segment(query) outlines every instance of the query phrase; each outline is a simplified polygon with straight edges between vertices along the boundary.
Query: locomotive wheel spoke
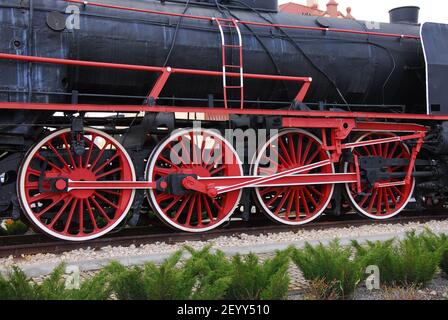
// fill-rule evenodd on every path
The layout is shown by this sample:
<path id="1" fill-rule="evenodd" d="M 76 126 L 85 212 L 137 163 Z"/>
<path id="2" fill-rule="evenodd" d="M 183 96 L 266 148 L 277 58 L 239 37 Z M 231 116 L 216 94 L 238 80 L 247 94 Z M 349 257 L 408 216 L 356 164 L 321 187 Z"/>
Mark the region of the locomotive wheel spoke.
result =
<path id="1" fill-rule="evenodd" d="M 237 153 L 224 138 L 212 131 L 200 129 L 186 129 L 174 133 L 156 147 L 148 162 L 146 176 L 148 181 L 155 181 L 173 174 L 189 174 L 193 173 L 199 177 L 214 177 L 241 176 L 243 171 Z M 242 190 L 225 193 L 213 198 L 195 191 L 189 191 L 184 194 L 175 196 L 163 191 L 153 189 L 148 191 L 148 198 L 152 208 L 162 221 L 176 229 L 189 232 L 204 232 L 215 228 L 227 221 L 239 203 Z"/>
<path id="2" fill-rule="evenodd" d="M 334 188 L 334 184 L 323 184 L 321 185 L 295 186 L 261 187 L 255 189 L 258 200 L 263 210 L 270 218 L 283 224 L 298 225 L 309 223 L 321 215 L 327 207 L 330 201 Z M 323 161 L 330 159 L 329 154 L 322 149 L 322 144 L 320 140 L 308 132 L 298 129 L 291 129 L 280 132 L 277 136 L 272 137 L 260 150 L 257 158 L 252 168 L 252 175 L 270 175 L 288 170 L 297 167 Z M 335 172 L 332 164 L 305 172 L 305 174 L 326 174 Z M 270 154 L 272 159 L 267 158 L 266 154 Z M 275 164 L 275 169 L 272 168 L 272 164 Z"/>
<path id="3" fill-rule="evenodd" d="M 365 180 L 361 181 L 362 194 L 358 194 L 356 183 L 346 184 L 346 192 L 354 208 L 362 215 L 374 219 L 388 219 L 393 217 L 400 213 L 406 206 L 409 202 L 412 195 L 415 183 L 413 178 L 411 184 L 407 185 L 380 187 L 376 187 L 369 184 Z M 359 157 L 366 157 L 370 156 L 381 157 L 388 159 L 403 159 L 410 160 L 411 156 L 409 149 L 404 143 L 395 141 L 388 143 L 374 145 L 367 147 L 361 147 L 353 149 L 352 152 Z M 357 142 L 379 139 L 389 138 L 395 135 L 391 133 L 367 133 L 358 139 Z M 401 173 L 406 174 L 408 170 L 408 166 L 392 166 L 384 169 L 390 173 Z M 345 172 L 355 172 L 355 165 L 352 163 L 346 163 L 345 168 Z M 383 183 L 398 182 L 398 179 L 385 179 L 376 182 Z"/>
<path id="4" fill-rule="evenodd" d="M 124 148 L 115 140 L 104 132 L 89 128 L 85 128 L 83 140 L 86 146 L 83 155 L 75 155 L 71 143 L 71 131 L 67 129 L 54 132 L 33 147 L 25 159 L 19 174 L 19 189 L 20 201 L 26 215 L 34 225 L 47 234 L 60 239 L 72 241 L 84 241 L 99 237 L 115 228 L 124 218 L 132 203 L 135 191 L 131 190 L 74 190 L 56 193 L 50 191 L 50 180 L 45 179 L 46 176 L 53 177 L 58 176 L 75 181 L 85 180 L 90 181 L 113 181 L 117 180 L 130 181 L 135 181 L 135 172 L 131 161 Z M 41 190 L 39 186 L 39 177 L 44 177 L 43 184 L 45 191 Z"/>

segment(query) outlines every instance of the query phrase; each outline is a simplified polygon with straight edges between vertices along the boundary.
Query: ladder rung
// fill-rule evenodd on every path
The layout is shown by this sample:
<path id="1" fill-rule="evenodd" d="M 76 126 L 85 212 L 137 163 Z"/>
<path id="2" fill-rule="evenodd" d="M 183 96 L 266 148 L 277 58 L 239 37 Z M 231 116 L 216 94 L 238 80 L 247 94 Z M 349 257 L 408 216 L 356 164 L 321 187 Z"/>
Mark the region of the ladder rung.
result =
<path id="1" fill-rule="evenodd" d="M 223 45 L 223 47 L 234 48 L 242 48 L 242 46 L 240 45 Z"/>
<path id="2" fill-rule="evenodd" d="M 225 67 L 232 68 L 242 68 L 242 66 L 240 65 L 225 65 Z"/>
<path id="3" fill-rule="evenodd" d="M 241 89 L 244 87 L 240 86 L 226 86 L 223 88 L 230 89 Z"/>

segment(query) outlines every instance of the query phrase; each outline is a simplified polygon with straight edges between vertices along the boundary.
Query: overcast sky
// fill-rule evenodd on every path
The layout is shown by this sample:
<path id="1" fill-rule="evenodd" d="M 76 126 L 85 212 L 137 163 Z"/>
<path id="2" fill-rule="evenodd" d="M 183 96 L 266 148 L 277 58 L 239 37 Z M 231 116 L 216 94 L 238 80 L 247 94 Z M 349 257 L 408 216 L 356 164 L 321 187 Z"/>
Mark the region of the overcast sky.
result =
<path id="1" fill-rule="evenodd" d="M 345 14 L 347 6 L 352 7 L 352 15 L 356 18 L 362 20 L 385 22 L 389 21 L 389 16 L 388 11 L 395 7 L 411 5 L 415 5 L 421 7 L 420 16 L 420 22 L 428 21 L 444 23 L 448 23 L 448 0 L 336 0 L 339 4 L 340 11 Z M 306 4 L 306 0 L 279 0 L 280 4 L 290 2 L 295 2 L 303 4 Z M 324 8 L 328 0 L 319 0 L 320 9 Z"/>

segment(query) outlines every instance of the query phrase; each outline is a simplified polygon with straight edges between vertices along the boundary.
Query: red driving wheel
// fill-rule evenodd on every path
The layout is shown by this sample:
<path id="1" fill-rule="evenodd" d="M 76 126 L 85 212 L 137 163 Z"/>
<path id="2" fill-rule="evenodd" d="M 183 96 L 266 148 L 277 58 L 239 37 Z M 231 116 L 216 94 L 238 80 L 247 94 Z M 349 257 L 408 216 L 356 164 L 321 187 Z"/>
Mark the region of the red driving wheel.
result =
<path id="1" fill-rule="evenodd" d="M 152 181 L 157 181 L 170 175 L 181 174 L 192 174 L 202 178 L 211 177 L 242 176 L 243 172 L 239 157 L 231 145 L 218 133 L 210 130 L 200 129 L 184 129 L 172 134 L 155 149 L 148 162 L 147 171 L 147 180 Z M 211 197 L 200 192 L 188 191 L 181 195 L 177 195 L 155 190 L 148 190 L 148 198 L 152 207 L 161 220 L 177 230 L 189 232 L 204 232 L 216 228 L 229 219 L 239 203 L 242 191 L 238 190 Z"/>
<path id="2" fill-rule="evenodd" d="M 292 225 L 302 225 L 310 222 L 319 217 L 329 205 L 334 189 L 334 184 L 323 183 L 314 185 L 297 185 L 262 187 L 255 189 L 258 200 L 264 212 L 272 219 L 283 224 Z M 260 151 L 252 169 L 253 175 L 271 175 L 302 166 L 331 159 L 329 153 L 323 150 L 321 141 L 311 133 L 298 129 L 290 129 L 281 132 L 270 139 Z M 329 164 L 303 173 L 304 174 L 331 174 L 335 172 L 333 164 Z"/>
<path id="3" fill-rule="evenodd" d="M 372 219 L 381 220 L 392 218 L 401 212 L 408 204 L 412 196 L 415 185 L 415 180 L 413 177 L 409 185 L 404 185 L 390 186 L 377 188 L 369 184 L 365 181 L 362 181 L 361 186 L 362 192 L 358 194 L 357 183 L 346 184 L 346 191 L 349 199 L 357 211 L 362 215 Z M 411 156 L 409 149 L 403 142 L 395 141 L 396 142 L 359 147 L 355 148 L 352 152 L 359 157 L 365 157 L 369 156 L 376 157 L 381 157 L 387 159 L 401 159 L 410 160 Z M 358 139 L 358 142 L 370 140 L 389 138 L 396 135 L 389 133 L 367 133 Z M 392 173 L 400 173 L 407 174 L 409 165 L 399 165 L 385 168 L 386 171 Z M 345 172 L 355 172 L 355 167 L 354 163 L 346 163 L 345 168 Z M 385 183 L 402 181 L 402 179 L 392 179 L 377 181 L 381 183 Z"/>
<path id="4" fill-rule="evenodd" d="M 59 192 L 55 190 L 64 190 L 67 179 L 74 181 L 135 181 L 135 174 L 132 162 L 126 151 L 117 141 L 107 134 L 98 130 L 85 127 L 83 141 L 80 145 L 84 147 L 83 152 L 75 152 L 73 146 L 73 138 L 70 129 L 55 131 L 32 148 L 25 158 L 19 173 L 18 195 L 24 212 L 28 219 L 40 230 L 56 238 L 72 241 L 83 241 L 100 237 L 115 228 L 125 217 L 132 203 L 135 191 L 131 190 L 76 190 Z M 52 187 L 51 180 L 55 181 Z"/>

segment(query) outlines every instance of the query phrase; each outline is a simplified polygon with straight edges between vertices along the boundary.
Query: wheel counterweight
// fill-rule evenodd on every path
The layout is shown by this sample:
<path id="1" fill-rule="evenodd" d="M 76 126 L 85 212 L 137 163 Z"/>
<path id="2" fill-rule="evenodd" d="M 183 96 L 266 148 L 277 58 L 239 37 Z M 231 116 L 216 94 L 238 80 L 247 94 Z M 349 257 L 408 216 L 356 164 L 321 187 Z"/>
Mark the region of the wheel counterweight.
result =
<path id="1" fill-rule="evenodd" d="M 25 158 L 19 173 L 18 194 L 24 212 L 28 219 L 40 230 L 56 238 L 72 241 L 82 241 L 89 240 L 102 236 L 116 227 L 125 217 L 132 203 L 135 191 L 131 190 L 83 190 L 61 191 L 63 180 L 57 180 L 52 188 L 51 179 L 66 179 L 76 181 L 124 181 L 135 180 L 135 174 L 132 162 L 126 151 L 117 141 L 107 134 L 98 130 L 85 127 L 82 145 L 85 150 L 74 152 L 72 133 L 69 129 L 55 131 L 32 148 Z"/>
<path id="2" fill-rule="evenodd" d="M 322 214 L 329 204 L 334 190 L 334 184 L 322 184 L 298 186 L 293 185 L 289 186 L 279 186 L 256 188 L 255 192 L 260 205 L 269 218 L 281 223 L 291 225 L 302 225 L 310 222 L 317 218 Z M 255 175 L 270 175 L 292 169 L 293 168 L 312 164 L 330 159 L 329 153 L 323 150 L 321 141 L 316 137 L 310 133 L 299 129 L 290 129 L 281 132 L 277 135 L 273 136 L 261 149 L 256 160 L 253 165 L 252 172 Z M 334 166 L 331 164 L 305 172 L 302 174 L 326 174 L 335 173 Z"/>
<path id="3" fill-rule="evenodd" d="M 210 177 L 243 176 L 243 172 L 240 160 L 235 150 L 220 134 L 214 131 L 201 129 L 186 129 L 175 132 L 171 135 L 156 148 L 151 156 L 147 166 L 147 181 L 158 181 L 171 175 L 192 175 L 203 178 Z M 161 220 L 177 230 L 189 232 L 203 232 L 216 228 L 228 220 L 239 203 L 242 191 L 238 190 L 212 197 L 202 193 L 188 190 L 181 194 L 176 194 L 151 188 L 148 192 L 148 198 L 152 207 Z"/>
<path id="4" fill-rule="evenodd" d="M 358 192 L 356 183 L 346 184 L 346 192 L 350 201 L 356 210 L 362 215 L 372 219 L 383 220 L 391 218 L 395 216 L 405 209 L 412 196 L 415 185 L 415 180 L 413 177 L 410 183 L 405 185 L 398 185 L 379 187 L 369 184 L 364 178 L 361 182 L 361 193 Z M 379 157 L 387 160 L 393 159 L 410 160 L 411 156 L 409 149 L 402 141 L 395 141 L 395 142 L 366 146 L 353 149 L 352 153 L 358 157 Z M 391 133 L 367 133 L 359 138 L 357 142 L 394 137 L 395 135 Z M 408 171 L 410 165 L 391 165 L 382 169 L 389 173 L 402 173 L 403 177 Z M 345 172 L 355 172 L 356 168 L 354 163 L 345 163 Z M 391 183 L 404 180 L 391 178 L 392 179 L 382 180 L 377 182 L 384 183 Z"/>

